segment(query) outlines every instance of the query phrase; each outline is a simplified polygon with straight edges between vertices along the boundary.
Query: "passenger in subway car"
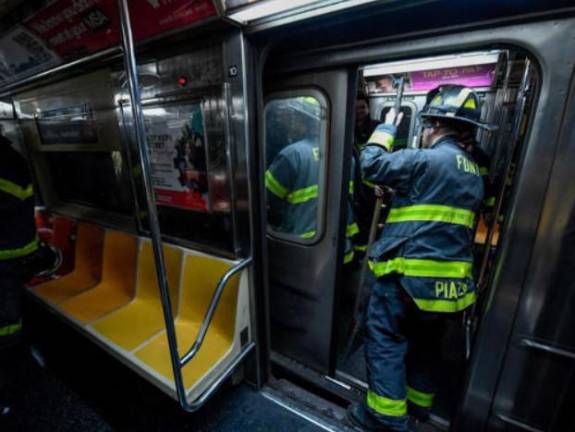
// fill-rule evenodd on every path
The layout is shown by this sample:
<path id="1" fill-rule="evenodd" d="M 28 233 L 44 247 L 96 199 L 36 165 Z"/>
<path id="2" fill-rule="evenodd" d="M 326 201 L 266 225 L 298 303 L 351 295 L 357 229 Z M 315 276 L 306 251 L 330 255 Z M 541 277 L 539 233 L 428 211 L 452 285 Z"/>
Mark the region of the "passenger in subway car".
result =
<path id="1" fill-rule="evenodd" d="M 37 239 L 34 214 L 34 191 L 30 174 L 26 161 L 20 153 L 12 147 L 11 142 L 0 133 L 0 418 L 10 412 L 9 399 L 12 389 L 11 377 L 18 366 L 22 354 L 20 344 L 22 324 L 22 299 L 25 281 L 47 268 L 55 268 L 57 261 L 56 257 L 49 248 L 39 245 Z"/>
<path id="2" fill-rule="evenodd" d="M 352 405 L 348 411 L 348 419 L 352 424 L 365 430 L 408 431 L 412 425 L 409 415 L 416 421 L 427 421 L 434 398 L 437 366 L 440 361 L 440 340 L 449 320 L 459 319 L 462 312 L 476 301 L 475 284 L 473 277 L 473 236 L 476 216 L 484 198 L 484 188 L 479 167 L 470 153 L 470 140 L 461 141 L 479 127 L 490 128 L 480 120 L 481 112 L 478 96 L 472 89 L 458 85 L 443 85 L 429 92 L 421 117 L 422 129 L 420 149 L 409 149 L 392 152 L 397 126 L 393 109 L 387 114 L 385 123 L 377 127 L 360 155 L 363 179 L 372 183 L 394 187 L 396 191 L 383 231 L 368 252 L 370 268 L 376 279 L 372 288 L 367 311 L 365 349 L 369 389 L 365 403 Z"/>
<path id="3" fill-rule="evenodd" d="M 369 99 L 365 93 L 358 93 L 356 98 L 355 117 L 355 122 L 354 147 L 359 150 L 367 143 L 371 135 L 380 122 L 371 118 L 369 103 Z"/>

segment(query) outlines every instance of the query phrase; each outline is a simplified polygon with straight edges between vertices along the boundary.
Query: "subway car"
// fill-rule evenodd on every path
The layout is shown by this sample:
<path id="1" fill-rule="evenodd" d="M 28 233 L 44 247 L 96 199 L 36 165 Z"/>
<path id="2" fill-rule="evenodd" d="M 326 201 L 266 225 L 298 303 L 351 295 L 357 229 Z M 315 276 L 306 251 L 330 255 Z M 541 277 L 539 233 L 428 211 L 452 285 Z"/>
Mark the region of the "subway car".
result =
<path id="1" fill-rule="evenodd" d="M 474 275 L 478 286 L 478 301 L 441 340 L 442 360 L 440 387 L 428 430 L 565 432 L 575 430 L 575 314 L 575 184 L 568 172 L 575 166 L 575 61 L 575 7 L 567 0 L 545 2 L 422 0 L 360 1 L 195 0 L 191 1 L 57 0 L 48 2 L 8 2 L 0 12 L 0 123 L 3 133 L 29 161 L 35 184 L 39 238 L 59 250 L 63 261 L 54 275 L 34 278 L 27 286 L 27 301 L 57 317 L 100 349 L 176 400 L 186 412 L 198 411 L 231 377 L 250 383 L 270 398 L 329 430 L 349 430 L 342 422 L 347 404 L 364 399 L 367 388 L 361 337 L 352 338 L 357 321 L 352 305 L 360 303 L 361 283 L 349 275 L 349 260 L 361 267 L 361 255 L 351 256 L 346 248 L 353 187 L 357 96 L 366 97 L 371 122 L 381 122 L 392 107 L 399 106 L 403 116 L 397 139 L 400 148 L 418 148 L 421 112 L 429 89 L 449 82 L 472 87 L 480 97 L 483 118 L 496 127 L 475 137 L 486 158 L 482 173 L 491 186 L 488 207 L 476 223 Z M 311 193 L 318 202 L 314 230 L 297 236 L 273 219 L 265 174 L 279 152 L 311 131 L 319 144 L 318 184 Z"/>

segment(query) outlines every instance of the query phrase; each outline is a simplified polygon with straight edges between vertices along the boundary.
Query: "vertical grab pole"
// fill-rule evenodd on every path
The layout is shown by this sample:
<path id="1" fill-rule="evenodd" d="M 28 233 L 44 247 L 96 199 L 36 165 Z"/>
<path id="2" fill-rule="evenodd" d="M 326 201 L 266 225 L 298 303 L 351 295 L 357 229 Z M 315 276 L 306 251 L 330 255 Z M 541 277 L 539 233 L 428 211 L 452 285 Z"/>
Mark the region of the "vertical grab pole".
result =
<path id="1" fill-rule="evenodd" d="M 135 126 L 134 130 L 137 143 L 140 163 L 145 191 L 149 225 L 155 261 L 156 270 L 162 303 L 163 312 L 177 396 L 180 404 L 185 407 L 187 403 L 179 359 L 174 321 L 162 247 L 162 241 L 151 177 L 151 166 L 145 130 L 144 118 L 141 106 L 137 68 L 134 50 L 133 36 L 130 21 L 128 0 L 118 0 L 120 12 L 123 54 L 128 81 L 131 100 L 131 108 Z"/>

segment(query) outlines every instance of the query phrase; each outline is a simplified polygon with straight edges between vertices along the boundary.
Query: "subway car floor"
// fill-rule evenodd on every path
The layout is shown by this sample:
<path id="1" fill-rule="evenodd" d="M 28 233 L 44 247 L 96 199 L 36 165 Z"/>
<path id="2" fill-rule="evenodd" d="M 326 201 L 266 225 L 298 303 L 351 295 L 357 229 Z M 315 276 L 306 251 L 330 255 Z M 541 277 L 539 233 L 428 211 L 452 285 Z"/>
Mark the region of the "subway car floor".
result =
<path id="1" fill-rule="evenodd" d="M 40 432 L 171 431 L 295 431 L 314 432 L 322 429 L 268 399 L 248 385 L 229 386 L 221 391 L 198 413 L 190 414 L 184 413 L 173 400 L 162 393 L 32 300 L 26 301 L 26 343 L 41 355 L 41 361 L 35 360 L 27 348 L 19 368 L 13 375 L 18 391 L 12 393 L 11 413 L 0 421 L 0 431 L 5 432 Z"/>
<path id="2" fill-rule="evenodd" d="M 175 402 L 49 311 L 35 300 L 28 298 L 25 304 L 25 342 L 21 362 L 12 375 L 15 390 L 10 397 L 11 413 L 0 418 L 0 432 L 99 432 L 118 431 L 141 432 L 215 431 L 286 432 L 290 431 L 313 432 L 324 430 L 347 432 L 353 431 L 341 423 L 344 413 L 343 408 L 327 403 L 320 411 L 336 408 L 337 413 L 320 428 L 312 420 L 323 420 L 304 408 L 302 417 L 281 405 L 299 404 L 290 397 L 283 398 L 273 391 L 264 394 L 245 384 L 224 387 L 197 413 L 190 414 L 183 412 Z M 420 425 L 417 432 L 439 432 L 429 425 Z M 361 360 L 354 355 L 347 366 L 356 369 Z"/>

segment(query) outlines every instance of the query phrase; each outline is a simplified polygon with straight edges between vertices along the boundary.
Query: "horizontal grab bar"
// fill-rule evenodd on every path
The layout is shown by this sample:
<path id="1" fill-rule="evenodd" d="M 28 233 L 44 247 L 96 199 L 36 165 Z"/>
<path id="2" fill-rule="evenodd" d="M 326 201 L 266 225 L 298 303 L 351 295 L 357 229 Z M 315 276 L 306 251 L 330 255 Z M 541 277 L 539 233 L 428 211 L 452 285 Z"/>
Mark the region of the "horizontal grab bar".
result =
<path id="1" fill-rule="evenodd" d="M 180 367 L 184 366 L 195 357 L 201 346 L 204 340 L 211 322 L 224 290 L 228 282 L 234 275 L 248 266 L 252 263 L 252 258 L 248 257 L 231 268 L 220 278 L 215 291 L 211 299 L 197 336 L 192 346 L 180 360 Z"/>

